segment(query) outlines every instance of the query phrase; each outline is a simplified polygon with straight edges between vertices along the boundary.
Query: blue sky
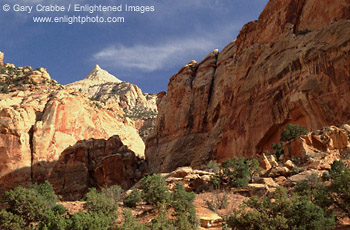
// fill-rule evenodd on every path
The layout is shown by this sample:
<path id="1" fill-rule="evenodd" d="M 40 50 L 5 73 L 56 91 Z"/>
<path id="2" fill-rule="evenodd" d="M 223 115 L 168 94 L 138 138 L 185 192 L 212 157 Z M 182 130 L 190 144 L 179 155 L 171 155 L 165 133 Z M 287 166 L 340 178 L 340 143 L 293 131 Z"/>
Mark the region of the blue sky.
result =
<path id="1" fill-rule="evenodd" d="M 1 0 L 0 9 L 0 51 L 5 52 L 5 62 L 13 63 L 17 66 L 45 67 L 53 78 L 63 85 L 84 78 L 91 70 L 97 64 L 122 80 L 137 84 L 145 92 L 155 93 L 167 90 L 167 85 L 170 77 L 191 60 L 201 60 L 214 49 L 222 49 L 231 41 L 235 39 L 242 26 L 249 21 L 256 20 L 266 4 L 269 0 Z M 15 4 L 24 5 L 41 5 L 57 4 L 68 7 L 69 3 L 74 4 L 121 5 L 152 5 L 156 8 L 154 12 L 147 12 L 143 14 L 134 12 L 95 13 L 88 16 L 122 16 L 126 19 L 124 23 L 104 23 L 100 24 L 88 23 L 83 24 L 49 23 L 34 23 L 32 16 L 63 16 L 69 13 L 41 12 L 34 12 L 30 14 L 23 12 L 13 12 L 13 8 L 8 12 L 3 12 L 3 5 L 8 3 L 11 7 Z M 76 12 L 71 14 L 84 16 L 89 13 Z"/>

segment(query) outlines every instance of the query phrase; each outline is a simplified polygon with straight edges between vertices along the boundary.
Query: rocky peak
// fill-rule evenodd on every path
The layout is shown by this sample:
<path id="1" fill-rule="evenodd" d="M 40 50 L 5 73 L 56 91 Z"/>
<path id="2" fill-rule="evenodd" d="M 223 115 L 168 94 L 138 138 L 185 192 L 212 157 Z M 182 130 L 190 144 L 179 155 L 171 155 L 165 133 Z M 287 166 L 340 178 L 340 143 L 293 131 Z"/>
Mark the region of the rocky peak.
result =
<path id="1" fill-rule="evenodd" d="M 79 91 L 86 94 L 91 100 L 98 101 L 111 111 L 116 111 L 123 117 L 131 119 L 135 124 L 135 126 L 139 131 L 142 138 L 146 139 L 147 136 L 153 129 L 157 112 L 156 101 L 156 95 L 150 94 L 144 94 L 138 86 L 125 81 L 121 81 L 101 68 L 99 65 L 96 65 L 89 75 L 84 79 L 67 85 L 68 88 Z"/>
<path id="2" fill-rule="evenodd" d="M 107 71 L 103 69 L 97 64 L 96 63 L 95 67 L 84 80 L 95 81 L 108 82 L 121 83 L 122 81 L 115 77 L 115 76 L 111 74 Z"/>

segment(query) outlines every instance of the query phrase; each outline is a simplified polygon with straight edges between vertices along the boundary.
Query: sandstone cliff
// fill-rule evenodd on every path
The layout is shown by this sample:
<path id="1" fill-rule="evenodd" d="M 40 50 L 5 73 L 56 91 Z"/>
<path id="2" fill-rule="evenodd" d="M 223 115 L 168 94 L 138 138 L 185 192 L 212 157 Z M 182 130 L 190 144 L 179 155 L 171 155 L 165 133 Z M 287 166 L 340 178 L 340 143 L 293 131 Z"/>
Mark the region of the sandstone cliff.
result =
<path id="1" fill-rule="evenodd" d="M 134 152 L 130 150 L 123 144 L 118 136 L 113 136 L 107 140 L 102 139 L 96 140 L 92 139 L 77 142 L 74 146 L 68 147 L 61 155 L 59 159 L 55 164 L 49 179 L 56 193 L 66 200 L 79 200 L 84 196 L 90 187 L 105 188 L 117 184 L 126 189 L 132 185 L 143 176 L 146 171 L 146 165 L 145 161 L 135 156 Z"/>
<path id="2" fill-rule="evenodd" d="M 153 129 L 155 124 L 155 119 L 157 114 L 156 95 L 143 93 L 139 87 L 128 82 L 122 81 L 110 74 L 105 70 L 101 69 L 97 64 L 87 77 L 82 80 L 68 84 L 67 87 L 84 93 L 92 100 L 98 101 L 104 104 L 108 108 L 114 111 L 118 111 L 119 113 L 135 122 L 135 126 L 139 131 L 142 138 L 145 139 Z"/>
<path id="3" fill-rule="evenodd" d="M 328 0 L 315 1 L 279 0 L 270 0 L 257 21 L 246 24 L 242 29 L 236 40 L 232 42 L 220 52 L 214 51 L 199 63 L 193 61 L 184 67 L 170 79 L 167 94 L 159 95 L 156 133 L 146 141 L 146 157 L 152 171 L 170 171 L 180 166 L 199 167 L 210 159 L 222 160 L 236 156 L 252 156 L 270 148 L 272 142 L 278 142 L 281 131 L 287 123 L 301 124 L 311 131 L 330 125 L 338 125 L 348 122 L 350 118 L 350 68 L 350 2 L 345 0 L 334 1 Z"/>
<path id="4" fill-rule="evenodd" d="M 92 138 L 99 139 L 106 139 L 114 135 L 118 135 L 125 145 L 139 157 L 144 157 L 144 144 L 136 129 L 117 113 L 104 108 L 97 103 L 91 101 L 80 93 L 68 90 L 50 78 L 45 69 L 34 70 L 30 67 L 16 67 L 7 63 L 0 74 L 0 80 L 2 88 L 0 96 L 0 192 L 12 188 L 18 184 L 27 185 L 33 182 L 40 182 L 46 179 L 50 173 L 54 162 L 58 160 L 62 152 L 67 148 L 74 145 L 78 141 Z"/>

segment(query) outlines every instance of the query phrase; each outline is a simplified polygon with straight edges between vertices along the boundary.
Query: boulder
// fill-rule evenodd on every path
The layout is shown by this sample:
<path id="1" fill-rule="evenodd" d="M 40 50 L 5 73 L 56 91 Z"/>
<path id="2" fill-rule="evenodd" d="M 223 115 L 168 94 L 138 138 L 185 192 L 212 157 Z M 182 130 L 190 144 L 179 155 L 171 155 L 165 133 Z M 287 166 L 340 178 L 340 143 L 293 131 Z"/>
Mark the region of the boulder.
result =
<path id="1" fill-rule="evenodd" d="M 262 160 L 260 162 L 260 168 L 261 166 L 264 170 L 268 170 L 271 169 L 272 166 L 271 165 L 268 159 L 265 154 L 266 153 L 263 153 L 262 158 Z"/>
<path id="2" fill-rule="evenodd" d="M 266 176 L 274 178 L 276 177 L 283 176 L 287 176 L 289 174 L 290 170 L 286 167 L 282 167 L 278 166 L 280 167 L 275 167 L 268 171 L 266 175 Z"/>
<path id="3" fill-rule="evenodd" d="M 141 171 L 143 176 L 146 172 L 143 167 L 144 161 L 138 157 L 122 143 L 121 139 L 117 136 L 111 136 L 108 140 L 100 139 L 92 139 L 85 141 L 79 141 L 73 146 L 68 148 L 63 152 L 58 160 L 54 165 L 48 180 L 52 185 L 57 195 L 59 195 L 65 200 L 77 200 L 83 197 L 90 187 L 105 188 L 116 184 L 125 189 L 129 188 L 142 177 L 137 177 L 136 171 Z"/>
<path id="4" fill-rule="evenodd" d="M 296 166 L 294 164 L 291 160 L 287 160 L 284 164 L 284 166 L 291 170 L 292 169 Z"/>
<path id="5" fill-rule="evenodd" d="M 248 189 L 250 196 L 258 196 L 260 197 L 266 195 L 269 191 L 269 187 L 265 184 L 249 184 L 248 187 Z"/>
<path id="6" fill-rule="evenodd" d="M 313 170 L 308 170 L 292 176 L 288 178 L 292 183 L 296 184 L 297 182 L 305 180 L 308 177 L 313 174 L 315 174 L 319 176 L 321 176 L 325 171 L 314 170 L 312 169 Z"/>
<path id="7" fill-rule="evenodd" d="M 218 215 L 215 213 L 211 213 L 204 216 L 199 216 L 198 218 L 200 222 L 200 226 L 204 228 L 209 228 L 213 225 L 211 224 L 222 221 L 222 218 Z"/>
<path id="8" fill-rule="evenodd" d="M 284 184 L 285 181 L 286 183 L 287 179 L 287 178 L 283 176 L 279 176 L 279 177 L 274 178 L 274 180 L 279 186 L 283 186 Z"/>
<path id="9" fill-rule="evenodd" d="M 275 179 L 269 178 L 260 178 L 262 179 L 258 182 L 266 185 L 269 187 L 276 187 L 280 186 L 273 180 Z"/>

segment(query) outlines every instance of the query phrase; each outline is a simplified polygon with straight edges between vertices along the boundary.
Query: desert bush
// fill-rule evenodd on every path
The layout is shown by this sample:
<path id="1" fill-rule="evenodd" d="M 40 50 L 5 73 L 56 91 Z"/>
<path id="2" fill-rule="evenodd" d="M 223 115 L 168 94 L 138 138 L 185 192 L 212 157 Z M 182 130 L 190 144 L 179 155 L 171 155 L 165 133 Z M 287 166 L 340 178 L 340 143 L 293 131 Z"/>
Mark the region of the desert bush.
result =
<path id="1" fill-rule="evenodd" d="M 277 162 L 284 153 L 283 146 L 281 143 L 280 143 L 272 143 L 273 154 L 275 155 Z"/>
<path id="2" fill-rule="evenodd" d="M 24 188 L 18 185 L 15 189 L 5 192 L 4 199 L 3 201 L 8 203 L 9 206 L 8 211 L 12 212 L 12 213 L 21 217 L 28 223 L 34 221 L 40 221 L 42 217 L 45 213 L 49 212 L 51 208 L 48 202 L 46 202 L 45 198 L 39 194 L 36 190 Z"/>
<path id="3" fill-rule="evenodd" d="M 259 165 L 259 161 L 255 159 L 233 158 L 235 159 L 223 161 L 221 165 L 223 167 L 217 172 L 215 176 L 211 176 L 211 185 L 214 189 L 218 189 L 226 186 L 233 187 L 241 188 L 246 187 L 253 176 L 259 173 L 263 169 Z"/>
<path id="4" fill-rule="evenodd" d="M 118 209 L 118 201 L 115 200 L 114 197 L 110 196 L 103 192 L 99 193 L 96 189 L 97 188 L 90 188 L 88 193 L 87 193 L 85 197 L 86 202 L 83 207 L 87 209 L 91 212 L 101 212 L 106 214 L 113 213 Z"/>
<path id="5" fill-rule="evenodd" d="M 208 166 L 208 170 L 209 168 L 212 172 L 217 173 L 220 171 L 220 167 L 218 163 L 214 160 L 210 160 L 208 163 L 207 168 Z"/>
<path id="6" fill-rule="evenodd" d="M 263 170 L 259 165 L 259 161 L 256 159 L 247 159 L 245 162 L 245 163 L 247 166 L 249 171 L 250 177 L 250 182 L 251 180 L 252 182 L 253 176 L 258 174 Z"/>
<path id="7" fill-rule="evenodd" d="M 173 192 L 171 195 L 171 206 L 174 210 L 175 211 L 174 216 L 176 217 L 175 226 L 179 229 L 188 230 L 192 229 L 196 229 L 197 225 L 197 221 L 194 203 L 195 197 L 194 193 L 192 192 L 186 192 L 184 187 L 182 183 L 177 183 Z"/>
<path id="8" fill-rule="evenodd" d="M 1 92 L 8 94 L 9 92 L 8 85 L 7 84 L 3 84 L 3 88 L 2 88 Z"/>
<path id="9" fill-rule="evenodd" d="M 294 188 L 294 190 L 298 195 L 305 196 L 313 196 L 317 190 L 318 190 L 324 187 L 323 181 L 321 179 L 317 174 L 311 174 L 304 180 L 300 181 L 299 180 Z"/>
<path id="10" fill-rule="evenodd" d="M 169 195 L 167 183 L 164 178 L 159 174 L 155 174 L 146 177 L 142 179 L 140 189 L 141 187 L 142 191 L 141 195 L 143 200 L 148 203 L 151 204 L 157 205 L 157 203 L 164 203 L 162 202 L 168 203 L 169 201 Z"/>
<path id="11" fill-rule="evenodd" d="M 228 197 L 225 191 L 221 196 L 218 192 L 216 192 L 214 197 L 210 200 L 205 200 L 205 202 L 209 209 L 215 212 L 218 210 L 227 208 L 229 204 L 228 199 Z"/>
<path id="12" fill-rule="evenodd" d="M 116 228 L 116 216 L 112 213 L 107 213 L 100 211 L 90 211 L 85 213 L 85 212 L 80 211 L 76 213 L 71 217 L 71 227 L 67 229 L 76 230 L 89 230 L 94 229 L 107 230 L 111 230 Z"/>
<path id="13" fill-rule="evenodd" d="M 334 218 L 326 216 L 322 208 L 311 202 L 309 198 L 295 196 L 289 199 L 285 188 L 278 187 L 275 192 L 273 201 L 266 198 L 260 200 L 256 197 L 252 197 L 241 206 L 240 210 L 235 210 L 232 215 L 227 218 L 227 225 L 233 229 L 262 229 L 266 230 L 275 229 L 308 229 L 312 230 L 333 229 L 335 226 Z"/>
<path id="14" fill-rule="evenodd" d="M 62 230 L 73 229 L 72 223 L 68 217 L 64 217 L 59 214 L 58 212 L 51 211 L 46 213 L 45 213 L 42 218 L 42 219 L 35 228 L 35 230 Z"/>
<path id="15" fill-rule="evenodd" d="M 157 217 L 153 219 L 152 220 L 152 230 L 175 230 L 174 221 L 167 218 L 167 204 L 163 202 L 164 203 L 159 203 L 157 204 L 159 211 L 159 213 Z"/>
<path id="16" fill-rule="evenodd" d="M 61 215 L 67 212 L 67 210 L 64 206 L 60 204 L 55 204 L 57 205 L 53 206 L 51 210 L 55 213 L 59 214 L 60 215 Z"/>
<path id="17" fill-rule="evenodd" d="M 229 187 L 235 187 L 240 188 L 248 186 L 249 180 L 250 175 L 249 168 L 244 158 L 235 158 L 232 160 L 227 160 L 222 163 L 224 177 L 226 177 L 228 182 Z"/>
<path id="18" fill-rule="evenodd" d="M 128 208 L 136 207 L 137 203 L 141 201 L 142 200 L 141 197 L 141 192 L 139 190 L 135 189 L 129 194 L 130 195 L 126 197 L 123 202 L 125 206 L 130 207 Z"/>
<path id="19" fill-rule="evenodd" d="M 124 221 L 123 225 L 117 229 L 124 230 L 145 230 L 149 229 L 149 227 L 143 224 L 139 223 L 137 219 L 133 216 L 131 211 L 126 209 L 123 210 Z"/>
<path id="20" fill-rule="evenodd" d="M 27 225 L 26 224 L 25 220 L 21 217 L 17 215 L 7 211 L 3 209 L 1 210 L 0 211 L 0 229 L 5 230 L 10 230 L 25 229 L 23 228 Z"/>
<path id="21" fill-rule="evenodd" d="M 36 183 L 29 188 L 36 190 L 34 191 L 36 191 L 49 203 L 50 207 L 54 206 L 58 200 L 58 198 L 55 193 L 52 186 L 51 185 L 48 181 L 45 181 L 45 182 L 39 185 Z"/>
<path id="22" fill-rule="evenodd" d="M 329 187 L 329 193 L 333 202 L 333 206 L 334 205 L 345 213 L 345 215 L 350 216 L 350 182 L 349 184 L 350 178 L 350 169 L 345 167 L 343 162 L 341 161 L 334 161 L 331 167 L 330 174 L 331 181 L 331 185 Z"/>
<path id="23" fill-rule="evenodd" d="M 280 141 L 285 142 L 289 141 L 298 137 L 302 135 L 307 135 L 308 133 L 308 131 L 303 127 L 298 125 L 288 124 L 286 128 L 287 129 L 282 130 L 281 137 L 280 136 Z"/>
<path id="24" fill-rule="evenodd" d="M 110 198 L 114 200 L 115 203 L 118 203 L 122 198 L 123 189 L 118 185 L 114 185 L 107 188 L 103 188 L 101 191 L 101 193 L 105 195 L 105 196 Z"/>

